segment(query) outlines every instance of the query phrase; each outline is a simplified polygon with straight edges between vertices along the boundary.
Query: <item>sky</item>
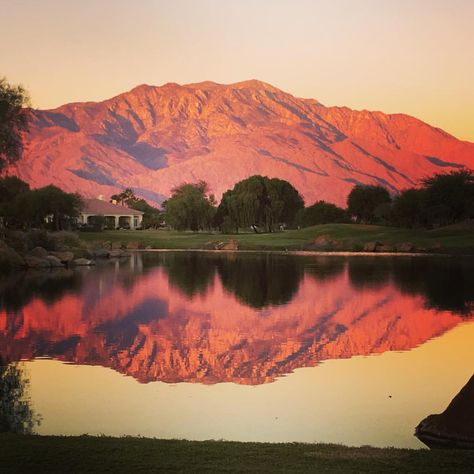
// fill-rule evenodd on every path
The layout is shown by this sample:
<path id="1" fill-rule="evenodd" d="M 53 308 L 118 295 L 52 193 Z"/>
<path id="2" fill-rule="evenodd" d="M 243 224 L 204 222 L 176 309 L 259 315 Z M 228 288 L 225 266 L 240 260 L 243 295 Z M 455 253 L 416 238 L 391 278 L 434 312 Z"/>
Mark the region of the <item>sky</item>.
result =
<path id="1" fill-rule="evenodd" d="M 6 76 L 10 83 L 21 83 L 29 90 L 34 108 L 53 108 L 68 102 L 106 99 L 144 83 L 158 85 L 173 82 L 182 84 L 211 80 L 222 84 L 251 79 L 263 80 L 296 96 L 316 99 L 326 105 L 343 105 L 357 109 L 380 110 L 387 113 L 401 112 L 413 115 L 462 139 L 474 142 L 474 0 L 468 0 L 280 0 L 102 0 L 0 0 L 2 27 L 0 47 L 0 76 Z"/>

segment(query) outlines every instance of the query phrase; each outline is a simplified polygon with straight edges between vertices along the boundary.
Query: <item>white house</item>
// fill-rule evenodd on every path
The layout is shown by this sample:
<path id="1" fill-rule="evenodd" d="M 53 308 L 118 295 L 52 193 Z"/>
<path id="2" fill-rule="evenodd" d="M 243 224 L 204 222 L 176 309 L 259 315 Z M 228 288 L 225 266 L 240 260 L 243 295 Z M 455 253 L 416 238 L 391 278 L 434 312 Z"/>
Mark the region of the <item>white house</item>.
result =
<path id="1" fill-rule="evenodd" d="M 118 229 L 119 227 L 134 229 L 141 227 L 143 218 L 143 212 L 120 205 L 115 204 L 99 199 L 84 199 L 84 207 L 80 214 L 79 219 L 79 224 L 91 224 L 94 216 L 104 216 L 106 221 L 106 227 Z"/>

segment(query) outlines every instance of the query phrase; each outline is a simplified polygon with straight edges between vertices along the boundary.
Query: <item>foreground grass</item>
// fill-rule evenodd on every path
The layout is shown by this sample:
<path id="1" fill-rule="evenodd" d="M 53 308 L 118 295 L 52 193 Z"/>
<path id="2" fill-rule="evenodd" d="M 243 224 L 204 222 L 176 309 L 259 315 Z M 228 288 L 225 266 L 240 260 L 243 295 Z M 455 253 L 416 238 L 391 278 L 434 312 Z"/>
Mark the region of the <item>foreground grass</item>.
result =
<path id="1" fill-rule="evenodd" d="M 40 472 L 54 473 L 151 472 L 213 472 L 217 473 L 236 472 L 354 473 L 433 473 L 458 473 L 471 472 L 474 465 L 474 451 L 386 449 L 368 447 L 352 448 L 336 445 L 289 443 L 280 444 L 260 443 L 246 443 L 211 441 L 199 442 L 137 438 L 21 436 L 15 435 L 0 435 L 0 470 L 2 474 Z"/>
<path id="2" fill-rule="evenodd" d="M 166 248 L 173 249 L 195 249 L 204 248 L 208 242 L 234 239 L 238 241 L 241 249 L 256 250 L 296 250 L 303 249 L 321 235 L 342 242 L 341 250 L 356 251 L 362 250 L 364 244 L 371 241 L 378 241 L 390 244 L 409 242 L 428 251 L 433 251 L 451 253 L 474 253 L 474 225 L 459 225 L 434 230 L 416 229 L 407 229 L 381 226 L 349 224 L 327 224 L 295 230 L 265 234 L 246 233 L 230 235 L 225 235 L 218 233 L 200 233 L 157 230 L 127 231 L 106 231 L 98 233 L 81 233 L 80 238 L 87 242 L 119 241 L 125 243 L 135 241 L 144 246 L 160 249 Z"/>

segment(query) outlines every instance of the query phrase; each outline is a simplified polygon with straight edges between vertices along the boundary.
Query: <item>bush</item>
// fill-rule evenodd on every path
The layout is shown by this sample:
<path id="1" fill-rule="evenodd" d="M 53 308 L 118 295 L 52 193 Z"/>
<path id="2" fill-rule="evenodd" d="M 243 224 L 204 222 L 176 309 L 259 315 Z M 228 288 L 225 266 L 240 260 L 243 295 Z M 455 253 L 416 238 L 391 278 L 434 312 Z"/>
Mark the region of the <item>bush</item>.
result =
<path id="1" fill-rule="evenodd" d="M 48 233 L 44 230 L 32 230 L 26 234 L 27 249 L 30 250 L 36 247 L 42 247 L 48 250 L 55 250 L 55 242 Z"/>
<path id="2" fill-rule="evenodd" d="M 336 205 L 323 201 L 319 201 L 311 206 L 310 206 L 299 211 L 297 215 L 297 223 L 303 227 L 322 224 L 335 223 L 346 223 L 350 222 L 349 216 L 345 210 L 336 206 Z"/>
<path id="3" fill-rule="evenodd" d="M 72 232 L 64 231 L 60 231 L 50 235 L 50 238 L 53 240 L 55 249 L 59 250 L 63 249 L 67 249 L 75 247 L 81 247 L 82 243 L 77 234 Z"/>

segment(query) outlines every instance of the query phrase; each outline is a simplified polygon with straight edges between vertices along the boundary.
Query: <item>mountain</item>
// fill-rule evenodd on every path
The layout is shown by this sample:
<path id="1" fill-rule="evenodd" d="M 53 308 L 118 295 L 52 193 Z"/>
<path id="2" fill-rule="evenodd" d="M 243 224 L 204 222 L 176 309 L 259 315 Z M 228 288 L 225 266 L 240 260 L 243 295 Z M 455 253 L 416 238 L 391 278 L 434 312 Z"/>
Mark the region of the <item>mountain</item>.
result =
<path id="1" fill-rule="evenodd" d="M 70 363 L 104 366 L 133 377 L 140 382 L 161 381 L 171 383 L 186 382 L 210 384 L 224 382 L 254 385 L 268 383 L 298 368 L 315 366 L 324 360 L 412 349 L 468 320 L 453 311 L 427 307 L 426 299 L 411 290 L 403 292 L 390 277 L 371 279 L 367 288 L 354 282 L 354 269 L 340 260 L 337 268 L 323 261 L 306 268 L 289 303 L 281 304 L 271 303 L 257 308 L 229 290 L 222 275 L 210 273 L 208 286 L 196 286 L 191 293 L 193 273 L 173 264 L 174 256 L 164 255 L 164 265 L 141 270 L 140 260 L 120 263 L 120 273 L 113 262 L 92 272 L 66 270 L 49 274 L 18 276 L 5 282 L 9 286 L 0 288 L 4 308 L 0 308 L 0 355 L 3 360 L 15 361 L 47 356 Z"/>
<path id="2" fill-rule="evenodd" d="M 207 82 L 185 85 L 169 83 L 159 87 L 144 85 L 105 101 L 67 104 L 53 110 L 35 110 L 25 152 L 21 160 L 8 168 L 7 173 L 17 175 L 35 187 L 53 183 L 68 191 L 77 191 L 87 197 L 108 196 L 125 187 L 132 187 L 138 194 L 151 201 L 160 202 L 169 195 L 173 187 L 182 183 L 205 180 L 217 198 L 236 182 L 253 174 L 260 174 L 288 180 L 297 188 L 309 204 L 321 199 L 343 205 L 350 190 L 356 183 L 381 184 L 392 192 L 416 185 L 422 177 L 463 167 L 474 167 L 474 143 L 459 140 L 443 131 L 408 115 L 354 110 L 344 107 L 327 107 L 313 99 L 297 98 L 263 82 L 252 80 L 228 85 Z"/>

